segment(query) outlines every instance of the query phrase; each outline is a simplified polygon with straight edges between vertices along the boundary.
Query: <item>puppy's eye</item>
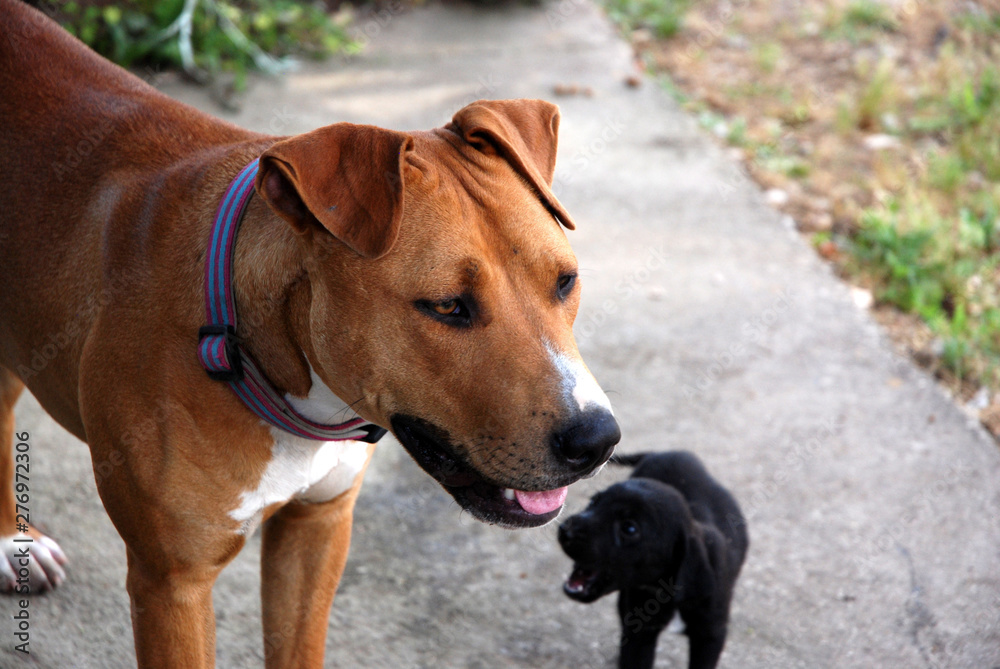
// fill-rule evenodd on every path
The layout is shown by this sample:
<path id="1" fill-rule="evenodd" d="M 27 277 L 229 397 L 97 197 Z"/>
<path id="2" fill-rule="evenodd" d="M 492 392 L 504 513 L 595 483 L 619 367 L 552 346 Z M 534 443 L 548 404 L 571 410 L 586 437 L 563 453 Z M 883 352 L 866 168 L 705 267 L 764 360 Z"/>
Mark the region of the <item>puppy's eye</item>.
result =
<path id="1" fill-rule="evenodd" d="M 419 300 L 415 302 L 416 308 L 429 316 L 449 325 L 462 327 L 470 325 L 472 316 L 471 311 L 466 301 L 461 296 L 438 301 L 428 300 Z"/>
<path id="2" fill-rule="evenodd" d="M 575 285 L 577 277 L 577 273 L 568 273 L 560 276 L 557 281 L 557 295 L 560 300 L 564 300 L 572 291 Z"/>
<path id="3" fill-rule="evenodd" d="M 637 524 L 630 520 L 624 520 L 619 523 L 619 532 L 623 538 L 627 538 L 631 539 L 637 537 L 639 533 L 639 528 Z"/>

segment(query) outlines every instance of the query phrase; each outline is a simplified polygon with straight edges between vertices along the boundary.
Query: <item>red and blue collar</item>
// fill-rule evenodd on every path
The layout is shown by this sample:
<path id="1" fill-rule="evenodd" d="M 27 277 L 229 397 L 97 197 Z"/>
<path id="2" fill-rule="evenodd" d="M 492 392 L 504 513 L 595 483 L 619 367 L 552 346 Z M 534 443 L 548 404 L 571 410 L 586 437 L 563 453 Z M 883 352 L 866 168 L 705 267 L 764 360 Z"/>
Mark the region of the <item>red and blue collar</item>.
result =
<path id="1" fill-rule="evenodd" d="M 215 217 L 206 258 L 205 281 L 205 300 L 207 323 L 199 331 L 198 357 L 210 378 L 227 383 L 245 405 L 266 422 L 299 437 L 323 441 L 352 440 L 375 443 L 385 434 L 386 430 L 359 417 L 336 425 L 327 425 L 314 422 L 299 413 L 276 391 L 244 348 L 239 344 L 235 298 L 232 286 L 232 269 L 236 235 L 253 190 L 253 182 L 258 170 L 256 158 L 240 172 L 227 189 Z"/>

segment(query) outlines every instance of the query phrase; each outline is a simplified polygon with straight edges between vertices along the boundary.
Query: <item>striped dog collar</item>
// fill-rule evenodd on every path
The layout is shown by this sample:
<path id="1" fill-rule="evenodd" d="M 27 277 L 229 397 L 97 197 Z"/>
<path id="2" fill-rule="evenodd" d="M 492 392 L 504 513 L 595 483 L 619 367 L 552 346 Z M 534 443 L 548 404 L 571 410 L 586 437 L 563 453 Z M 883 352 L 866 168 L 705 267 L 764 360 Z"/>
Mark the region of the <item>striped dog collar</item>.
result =
<path id="1" fill-rule="evenodd" d="M 352 440 L 376 443 L 387 431 L 359 417 L 336 425 L 327 425 L 314 422 L 298 413 L 274 388 L 239 342 L 236 332 L 237 320 L 235 298 L 232 286 L 232 268 L 236 235 L 253 189 L 253 182 L 258 170 L 256 158 L 240 172 L 227 189 L 214 220 L 206 258 L 205 283 L 205 300 L 207 323 L 199 331 L 198 357 L 210 378 L 227 383 L 243 403 L 267 423 L 300 437 L 322 441 Z"/>

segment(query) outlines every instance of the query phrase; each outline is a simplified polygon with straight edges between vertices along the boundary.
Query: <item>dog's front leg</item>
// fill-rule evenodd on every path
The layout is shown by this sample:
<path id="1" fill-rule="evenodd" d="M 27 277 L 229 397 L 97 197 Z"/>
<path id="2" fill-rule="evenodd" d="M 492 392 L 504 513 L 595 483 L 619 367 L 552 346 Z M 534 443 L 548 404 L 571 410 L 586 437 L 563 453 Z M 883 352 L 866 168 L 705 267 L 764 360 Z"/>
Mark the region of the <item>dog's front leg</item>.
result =
<path id="1" fill-rule="evenodd" d="M 637 633 L 631 633 L 627 630 L 622 633 L 619 661 L 619 669 L 653 669 L 658 635 L 658 631 L 643 630 Z"/>
<path id="2" fill-rule="evenodd" d="M 220 494 L 226 481 L 207 468 L 190 465 L 198 460 L 191 454 L 204 456 L 208 451 L 206 443 L 185 436 L 166 413 L 162 419 L 140 418 L 123 412 L 118 413 L 131 427 L 113 433 L 106 421 L 90 419 L 87 429 L 94 463 L 108 463 L 108 468 L 95 467 L 95 478 L 105 509 L 125 543 L 128 563 L 127 588 L 130 598 L 136 656 L 139 669 L 209 669 L 215 666 L 215 624 L 211 589 L 223 568 L 240 552 L 246 538 L 234 530 L 238 525 L 228 514 L 229 495 Z"/>
<path id="3" fill-rule="evenodd" d="M 215 622 L 212 601 L 212 587 L 221 568 L 207 565 L 176 571 L 165 571 L 159 568 L 152 569 L 130 549 L 128 553 L 128 567 L 127 586 L 131 601 L 133 629 L 138 666 L 142 669 L 164 668 L 207 669 L 215 666 Z"/>
<path id="4" fill-rule="evenodd" d="M 62 567 L 67 561 L 61 549 L 55 541 L 37 531 L 30 523 L 26 502 L 30 479 L 29 433 L 15 431 L 14 418 L 14 406 L 25 385 L 8 369 L 0 367 L 0 592 L 14 592 L 22 596 L 59 586 L 65 577 Z"/>
<path id="5" fill-rule="evenodd" d="M 283 507 L 264 524 L 262 542 L 262 606 L 265 662 L 267 669 L 315 669 L 323 666 L 328 619 L 335 592 L 347 559 L 351 533 L 354 506 L 363 476 L 363 471 L 357 475 L 351 488 L 329 501 L 321 503 L 292 502 Z"/>
<path id="6" fill-rule="evenodd" d="M 702 633 L 689 634 L 689 669 L 715 669 L 721 655 L 726 640 L 726 630 L 713 630 Z"/>
<path id="7" fill-rule="evenodd" d="M 212 589 L 217 577 L 244 545 L 244 537 L 221 530 L 232 523 L 204 493 L 212 490 L 210 485 L 197 485 L 192 488 L 160 486 L 168 494 L 161 494 L 145 486 L 136 486 L 126 467 L 121 466 L 105 478 L 98 478 L 98 487 L 107 510 L 126 544 L 128 564 L 127 587 L 130 599 L 137 664 L 140 669 L 209 669 L 215 666 L 215 623 L 212 599 Z M 94 447 L 95 460 L 103 460 L 107 450 Z M 183 475 L 193 479 L 194 472 Z"/>

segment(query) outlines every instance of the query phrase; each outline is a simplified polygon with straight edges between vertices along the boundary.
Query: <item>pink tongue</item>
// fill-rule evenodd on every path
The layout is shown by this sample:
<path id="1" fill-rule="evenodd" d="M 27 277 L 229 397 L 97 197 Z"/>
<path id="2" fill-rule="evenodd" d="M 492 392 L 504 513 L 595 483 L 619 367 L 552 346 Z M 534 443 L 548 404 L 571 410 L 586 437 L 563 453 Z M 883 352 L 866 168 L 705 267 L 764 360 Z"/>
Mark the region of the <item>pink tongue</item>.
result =
<path id="1" fill-rule="evenodd" d="M 567 495 L 568 487 L 564 487 L 553 490 L 536 492 L 530 492 L 515 490 L 514 493 L 517 500 L 523 509 L 529 513 L 535 515 L 545 514 L 560 508 L 564 502 Z"/>

